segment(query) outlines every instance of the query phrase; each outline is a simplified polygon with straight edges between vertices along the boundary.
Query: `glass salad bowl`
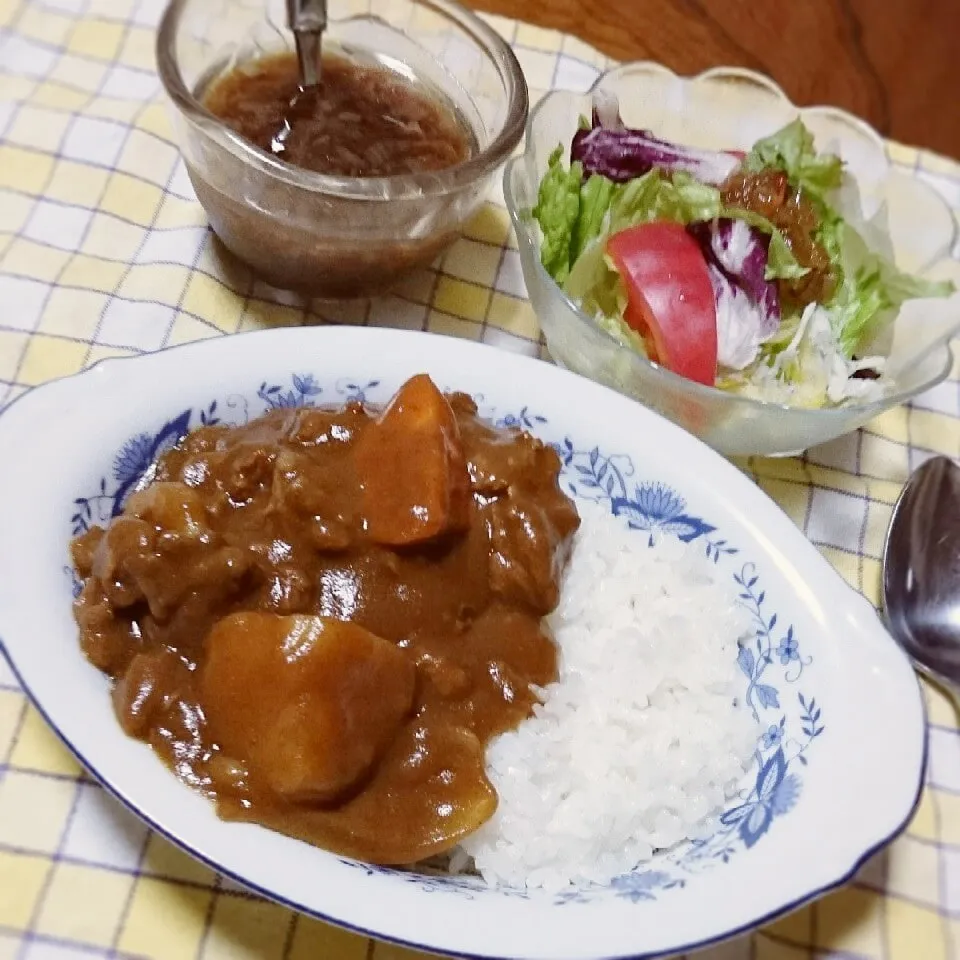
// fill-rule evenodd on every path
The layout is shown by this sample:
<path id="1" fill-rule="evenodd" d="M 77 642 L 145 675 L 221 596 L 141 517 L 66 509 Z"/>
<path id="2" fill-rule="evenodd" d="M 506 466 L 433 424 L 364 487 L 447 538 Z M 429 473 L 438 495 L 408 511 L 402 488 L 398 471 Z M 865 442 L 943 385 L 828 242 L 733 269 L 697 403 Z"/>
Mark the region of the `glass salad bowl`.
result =
<path id="1" fill-rule="evenodd" d="M 812 410 L 752 399 L 688 380 L 647 359 L 609 335 L 563 291 L 540 263 L 540 227 L 530 214 L 550 155 L 560 143 L 568 149 L 581 116 L 590 116 L 593 92 L 604 91 L 616 95 L 625 124 L 670 141 L 704 149 L 745 150 L 799 116 L 814 135 L 817 149 L 839 153 L 858 184 L 864 218 L 886 217 L 891 256 L 900 269 L 932 279 L 952 279 L 960 289 L 960 263 L 949 258 L 957 229 L 949 207 L 930 186 L 890 167 L 882 138 L 862 121 L 834 107 L 796 108 L 771 80 L 749 71 L 721 67 L 692 78 L 683 78 L 656 64 L 636 61 L 604 73 L 586 94 L 558 91 L 548 94 L 529 116 L 525 152 L 509 162 L 504 175 L 504 195 L 517 235 L 524 280 L 554 362 L 613 388 L 664 415 L 726 455 L 792 455 L 855 430 L 879 414 L 938 384 L 948 375 L 952 362 L 949 341 L 960 326 L 960 293 L 943 300 L 906 301 L 887 336 L 887 390 L 877 399 Z"/>

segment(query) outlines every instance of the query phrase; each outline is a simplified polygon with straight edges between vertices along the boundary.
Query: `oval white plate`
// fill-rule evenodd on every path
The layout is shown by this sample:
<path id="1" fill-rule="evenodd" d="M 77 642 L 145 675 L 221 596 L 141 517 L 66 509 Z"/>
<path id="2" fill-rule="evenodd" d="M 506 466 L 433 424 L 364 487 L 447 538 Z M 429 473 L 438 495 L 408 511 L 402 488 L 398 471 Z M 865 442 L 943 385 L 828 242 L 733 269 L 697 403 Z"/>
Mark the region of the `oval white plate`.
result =
<path id="1" fill-rule="evenodd" d="M 0 482 L 0 538 L 8 561 L 0 582 L 0 635 L 19 678 L 49 722 L 95 776 L 153 827 L 214 867 L 284 904 L 378 937 L 446 953 L 480 957 L 551 958 L 649 957 L 699 947 L 768 920 L 848 879 L 863 860 L 903 828 L 917 802 L 925 760 L 923 708 L 916 678 L 868 603 L 846 585 L 783 513 L 743 475 L 696 439 L 613 391 L 544 363 L 443 336 L 385 330 L 321 328 L 258 333 L 206 341 L 139 358 L 107 361 L 82 374 L 29 392 L 0 416 L 0 448 L 8 452 Z M 688 844 L 608 886 L 578 889 L 561 896 L 487 889 L 470 878 L 429 877 L 357 864 L 255 826 L 219 822 L 208 802 L 176 781 L 145 746 L 123 736 L 112 714 L 106 681 L 81 655 L 71 611 L 72 587 L 66 546 L 74 529 L 107 519 L 154 455 L 188 428 L 213 419 L 240 423 L 280 403 L 340 403 L 349 395 L 384 400 L 410 374 L 428 371 L 441 386 L 470 392 L 493 419 L 522 425 L 557 445 L 565 461 L 564 478 L 578 496 L 602 500 L 632 521 L 641 537 L 660 527 L 702 547 L 756 617 L 757 635 L 739 656 L 745 698 L 765 725 L 756 769 L 716 835 L 698 847 Z"/>

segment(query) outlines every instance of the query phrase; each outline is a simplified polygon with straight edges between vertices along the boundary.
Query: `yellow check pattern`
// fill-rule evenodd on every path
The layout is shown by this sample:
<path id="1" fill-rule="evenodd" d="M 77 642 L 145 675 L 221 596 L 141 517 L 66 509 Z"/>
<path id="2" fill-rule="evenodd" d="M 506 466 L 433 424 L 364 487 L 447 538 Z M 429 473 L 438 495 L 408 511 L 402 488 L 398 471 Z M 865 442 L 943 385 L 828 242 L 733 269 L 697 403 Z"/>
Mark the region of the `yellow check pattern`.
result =
<path id="1" fill-rule="evenodd" d="M 50 378 L 72 374 L 107 356 L 123 356 L 242 330 L 328 321 L 413 328 L 472 338 L 535 355 L 540 351 L 539 329 L 524 292 L 514 240 L 499 197 L 489 203 L 435 266 L 410 278 L 392 298 L 336 308 L 267 288 L 215 244 L 178 159 L 153 67 L 153 35 L 162 6 L 155 0 L 0 0 L 0 406 Z M 144 827 L 93 783 L 43 724 L 0 656 L 0 960 L 65 960 L 76 957 L 219 958 L 265 960 L 395 960 L 415 954 L 348 934 L 252 896 L 190 859 Z M 929 690 L 931 760 L 928 789 L 906 835 L 866 865 L 850 886 L 759 932 L 702 954 L 710 960 L 804 960 L 829 957 L 871 960 L 960 960 L 960 742 L 954 710 L 942 696 Z M 796 459 L 742 463 L 854 586 L 876 601 L 881 543 L 894 501 L 909 471 L 934 452 L 960 457 L 960 369 L 948 381 L 911 405 L 887 413 L 867 429 Z M 517 51 L 535 98 L 554 86 L 585 88 L 607 62 L 575 38 L 491 17 Z M 960 167 L 945 159 L 890 144 L 891 160 L 934 185 L 960 212 Z"/>

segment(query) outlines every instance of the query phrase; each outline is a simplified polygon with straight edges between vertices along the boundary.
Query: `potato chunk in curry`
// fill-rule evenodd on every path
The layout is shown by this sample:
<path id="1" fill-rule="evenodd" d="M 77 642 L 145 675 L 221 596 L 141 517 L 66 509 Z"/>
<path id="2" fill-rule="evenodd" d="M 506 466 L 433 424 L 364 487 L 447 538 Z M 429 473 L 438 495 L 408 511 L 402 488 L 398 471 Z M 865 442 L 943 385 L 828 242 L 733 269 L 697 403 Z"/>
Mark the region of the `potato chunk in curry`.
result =
<path id="1" fill-rule="evenodd" d="M 295 801 L 331 802 L 354 786 L 382 756 L 413 708 L 416 668 L 395 645 L 352 623 L 305 615 L 285 616 L 251 612 L 229 615 L 214 626 L 206 642 L 206 656 L 200 670 L 200 690 L 210 732 L 225 755 L 247 764 L 251 773 L 281 797 Z"/>

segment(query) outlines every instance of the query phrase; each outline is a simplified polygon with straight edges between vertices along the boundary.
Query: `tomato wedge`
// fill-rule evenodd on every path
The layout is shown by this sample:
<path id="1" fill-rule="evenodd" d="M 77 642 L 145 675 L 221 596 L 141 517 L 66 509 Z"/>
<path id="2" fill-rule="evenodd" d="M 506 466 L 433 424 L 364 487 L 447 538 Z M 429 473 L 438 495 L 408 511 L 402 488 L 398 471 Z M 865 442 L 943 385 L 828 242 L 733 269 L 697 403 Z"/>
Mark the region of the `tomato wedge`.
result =
<path id="1" fill-rule="evenodd" d="M 623 280 L 627 291 L 628 303 L 624 318 L 628 325 L 643 336 L 651 348 L 651 358 L 673 372 L 692 380 L 711 386 L 715 384 L 717 368 L 717 324 L 714 292 L 704 257 L 697 243 L 680 224 L 669 222 L 653 222 L 628 228 L 612 236 L 608 242 L 607 250 Z"/>

